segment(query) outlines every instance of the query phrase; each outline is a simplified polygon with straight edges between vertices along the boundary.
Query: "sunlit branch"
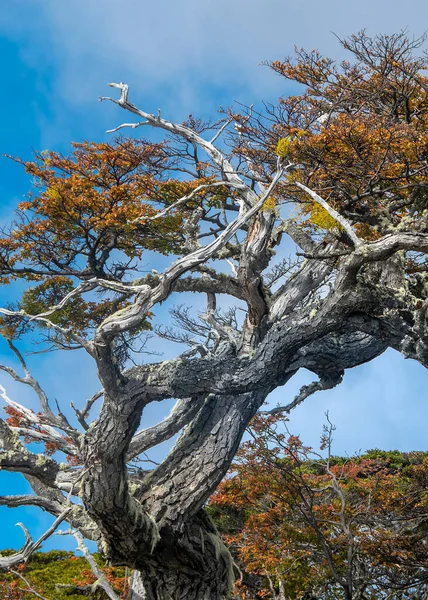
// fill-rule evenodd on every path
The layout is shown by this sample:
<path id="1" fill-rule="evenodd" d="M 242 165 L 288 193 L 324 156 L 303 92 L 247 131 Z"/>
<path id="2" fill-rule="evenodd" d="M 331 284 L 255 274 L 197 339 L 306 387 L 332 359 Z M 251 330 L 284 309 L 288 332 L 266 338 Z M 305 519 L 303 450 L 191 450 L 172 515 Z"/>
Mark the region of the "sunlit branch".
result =
<path id="1" fill-rule="evenodd" d="M 48 442 L 52 442 L 58 445 L 61 449 L 70 454 L 75 455 L 79 454 L 76 447 L 71 444 L 51 426 L 47 424 L 43 416 L 41 416 L 31 410 L 11 399 L 8 395 L 4 387 L 0 384 L 0 395 L 5 402 L 21 414 L 27 422 L 35 425 L 42 430 L 40 431 L 35 431 L 29 428 L 23 427 L 16 427 L 10 426 L 11 431 L 18 433 L 18 435 L 30 436 Z"/>
<path id="2" fill-rule="evenodd" d="M 270 319 L 283 318 L 285 314 L 289 314 L 295 307 L 310 297 L 311 293 L 315 292 L 331 273 L 333 271 L 334 261 L 321 261 L 307 260 L 301 264 L 299 269 L 290 275 L 290 276 L 273 295 L 269 315 Z M 325 254 L 330 255 L 330 247 L 334 251 L 336 244 L 336 240 L 325 248 Z"/>
<path id="3" fill-rule="evenodd" d="M 115 593 L 113 589 L 110 585 L 105 575 L 98 567 L 93 557 L 84 543 L 83 536 L 76 530 L 71 533 L 75 538 L 78 544 L 77 550 L 80 550 L 89 564 L 93 573 L 96 578 L 95 584 L 92 584 L 91 588 L 94 592 L 98 587 L 103 589 L 109 598 L 111 600 L 120 600 L 119 596 Z"/>
<path id="4" fill-rule="evenodd" d="M 220 169 L 226 180 L 240 190 L 246 202 L 250 205 L 254 204 L 257 200 L 256 194 L 243 181 L 236 173 L 233 167 L 221 152 L 210 142 L 204 139 L 194 131 L 184 125 L 173 123 L 161 118 L 159 112 L 157 116 L 149 114 L 130 103 L 128 99 L 128 86 L 123 83 L 109 83 L 108 85 L 120 90 L 120 99 L 116 100 L 108 97 L 101 97 L 100 100 L 108 100 L 135 114 L 139 115 L 154 127 L 163 129 L 172 133 L 180 136 L 192 143 L 195 143 L 203 149 Z"/>
<path id="5" fill-rule="evenodd" d="M 232 123 L 234 119 L 232 118 L 229 119 L 225 121 L 225 122 L 216 133 L 212 139 L 210 140 L 210 144 L 214 144 L 216 140 L 220 137 L 226 128 Z"/>
<path id="6" fill-rule="evenodd" d="M 143 122 L 131 123 L 124 123 L 118 126 L 117 127 L 106 131 L 106 133 L 113 133 L 123 128 L 128 128 L 135 129 L 142 126 L 151 124 L 147 121 L 141 121 Z"/>
<path id="7" fill-rule="evenodd" d="M 60 524 L 62 522 L 69 516 L 73 509 L 71 506 L 66 509 L 60 515 L 41 537 L 34 543 L 28 531 L 22 523 L 16 524 L 21 527 L 24 532 L 26 542 L 21 551 L 10 556 L 6 557 L 0 556 L 0 568 L 9 569 L 15 565 L 28 560 L 28 559 L 41 545 L 48 537 L 50 537 Z"/>
<path id="8" fill-rule="evenodd" d="M 426 254 L 428 253 L 428 234 L 416 232 L 399 232 L 383 236 L 381 239 L 361 245 L 344 260 L 339 271 L 335 284 L 337 289 L 343 289 L 355 283 L 357 274 L 362 266 L 368 263 L 387 259 L 400 250 L 419 252 Z"/>
<path id="9" fill-rule="evenodd" d="M 77 287 L 72 290 L 62 298 L 60 302 L 55 305 L 50 307 L 46 311 L 33 316 L 30 316 L 29 321 L 36 320 L 40 321 L 44 317 L 49 316 L 62 309 L 70 300 L 78 295 L 82 294 L 86 292 L 91 291 L 96 288 L 96 284 L 92 280 L 89 282 L 81 282 Z"/>
<path id="10" fill-rule="evenodd" d="M 41 387 L 37 380 L 33 376 L 29 370 L 25 361 L 21 353 L 11 340 L 7 340 L 8 347 L 12 350 L 18 359 L 25 374 L 25 378 L 20 376 L 11 368 L 0 364 L 0 369 L 9 374 L 17 382 L 30 386 L 36 393 L 39 399 L 42 411 L 46 419 L 52 424 L 70 432 L 76 431 L 71 426 L 66 418 L 62 413 L 58 406 L 58 415 L 56 415 L 52 412 L 47 395 Z"/>
<path id="11" fill-rule="evenodd" d="M 356 234 L 351 224 L 339 213 L 333 208 L 320 196 L 315 192 L 303 184 L 299 182 L 294 182 L 296 186 L 308 193 L 314 201 L 327 211 L 331 217 L 341 225 L 348 235 L 353 242 L 356 248 L 363 243 Z"/>
<path id="12" fill-rule="evenodd" d="M 147 285 L 137 296 L 135 303 L 126 311 L 120 315 L 116 313 L 106 319 L 97 332 L 96 340 L 111 336 L 138 326 L 150 308 L 167 297 L 175 280 L 187 271 L 191 270 L 215 256 L 227 243 L 239 229 L 258 213 L 287 168 L 292 165 L 283 166 L 280 162 L 271 182 L 257 202 L 250 209 L 246 211 L 243 204 L 237 218 L 230 223 L 218 237 L 206 246 L 199 248 L 179 259 L 166 269 L 162 275 L 160 284 L 153 290 Z"/>
<path id="13" fill-rule="evenodd" d="M 52 329 L 67 339 L 70 339 L 74 341 L 81 347 L 83 347 L 92 357 L 93 353 L 92 344 L 74 332 L 72 328 L 64 328 L 54 323 L 47 318 L 31 315 L 23 311 L 14 311 L 0 307 L 0 313 L 9 316 L 20 319 L 20 320 L 29 322 L 34 321 L 41 323 L 48 329 Z"/>

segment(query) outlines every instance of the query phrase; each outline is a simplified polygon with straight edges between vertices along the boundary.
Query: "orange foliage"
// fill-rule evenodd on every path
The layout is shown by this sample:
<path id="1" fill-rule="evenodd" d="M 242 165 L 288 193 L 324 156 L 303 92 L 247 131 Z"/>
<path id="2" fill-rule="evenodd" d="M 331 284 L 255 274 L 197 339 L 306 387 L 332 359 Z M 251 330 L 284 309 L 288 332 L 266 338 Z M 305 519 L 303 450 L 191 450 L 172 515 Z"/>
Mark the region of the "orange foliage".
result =
<path id="1" fill-rule="evenodd" d="M 280 416 L 266 418 L 258 417 L 254 423 L 252 440 L 242 445 L 230 475 L 221 484 L 211 500 L 211 509 L 229 545 L 245 572 L 261 577 L 269 576 L 276 585 L 282 581 L 287 598 L 299 598 L 305 593 L 318 593 L 320 598 L 342 597 L 343 591 L 337 577 L 345 578 L 348 568 L 354 579 L 354 585 L 373 591 L 371 598 L 383 598 L 382 590 L 423 584 L 428 563 L 426 552 L 426 513 L 428 506 L 428 457 L 426 453 L 408 453 L 373 451 L 352 459 L 322 459 L 295 436 L 291 436 L 276 426 Z M 240 585 L 241 598 L 252 597 L 246 585 Z M 268 586 L 260 582 L 258 590 Z M 353 562 L 349 563 L 350 548 Z M 335 491 L 334 480 L 340 492 Z"/>
<path id="2" fill-rule="evenodd" d="M 35 189 L 19 207 L 19 218 L 10 233 L 0 238 L 0 265 L 4 283 L 12 277 L 22 277 L 37 280 L 46 275 L 67 275 L 86 278 L 91 273 L 95 276 L 107 276 L 108 262 L 114 249 L 130 259 L 141 257 L 144 250 L 153 250 L 162 254 L 179 252 L 182 240 L 181 232 L 182 216 L 191 206 L 183 206 L 175 212 L 153 220 L 161 210 L 206 181 L 197 179 L 188 182 L 164 177 L 170 165 L 165 144 L 154 144 L 143 141 L 119 138 L 113 144 L 85 142 L 72 144 L 72 153 L 68 156 L 49 151 L 37 152 L 33 161 L 27 162 L 16 159 L 33 179 Z"/>
<path id="3" fill-rule="evenodd" d="M 282 181 L 275 191 L 278 205 L 293 202 L 304 207 L 298 214 L 311 229 L 331 232 L 346 241 L 343 231 L 331 217 L 294 184 L 299 182 L 314 190 L 353 225 L 361 238 L 369 242 L 398 228 L 409 230 L 425 230 L 427 160 L 428 152 L 428 79 L 425 73 L 428 67 L 428 57 L 416 55 L 422 40 L 410 40 L 404 33 L 370 38 L 363 32 L 341 42 L 351 56 L 349 62 L 338 63 L 314 50 L 296 49 L 295 57 L 270 63 L 270 67 L 281 76 L 304 87 L 301 94 L 280 99 L 279 105 L 268 109 L 270 125 L 260 116 L 254 115 L 240 126 L 241 143 L 258 174 L 268 177 L 275 167 L 278 156 L 295 167 L 288 170 L 287 181 Z"/>
<path id="4" fill-rule="evenodd" d="M 7 405 L 3 410 L 8 416 L 5 421 L 10 427 L 23 428 L 47 435 L 47 432 L 43 427 L 28 420 L 22 412 L 15 408 Z M 60 449 L 60 443 L 48 441 L 43 441 L 44 449 L 43 454 L 46 456 L 51 456 Z M 77 456 L 67 454 L 66 459 L 69 464 L 73 466 L 82 464 Z M 27 444 L 35 442 L 40 444 L 40 439 L 27 433 L 23 437 L 24 442 Z M 65 441 L 73 445 L 75 444 L 74 439 L 63 435 Z M 37 416 L 43 420 L 43 415 L 39 412 Z"/>

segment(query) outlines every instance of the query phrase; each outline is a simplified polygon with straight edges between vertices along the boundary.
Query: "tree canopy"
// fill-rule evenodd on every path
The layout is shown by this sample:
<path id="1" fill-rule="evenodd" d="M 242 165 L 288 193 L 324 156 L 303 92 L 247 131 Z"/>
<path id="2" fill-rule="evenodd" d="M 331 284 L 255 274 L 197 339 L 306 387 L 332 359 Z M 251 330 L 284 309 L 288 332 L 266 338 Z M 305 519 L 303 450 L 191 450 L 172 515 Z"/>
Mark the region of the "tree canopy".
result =
<path id="1" fill-rule="evenodd" d="M 299 437 L 289 434 L 280 417 L 257 417 L 251 427 L 251 437 L 239 450 L 229 477 L 222 482 L 211 500 L 211 509 L 241 568 L 241 575 L 236 584 L 242 598 L 273 598 L 277 600 L 318 599 L 374 600 L 378 599 L 405 600 L 423 597 L 427 589 L 427 496 L 428 456 L 426 452 L 371 451 L 348 459 L 331 455 L 333 426 L 328 425 L 322 439 L 323 454 L 303 445 Z"/>
<path id="2" fill-rule="evenodd" d="M 34 190 L 18 207 L 14 222 L 2 232 L 0 240 L 0 278 L 5 285 L 21 280 L 29 284 L 19 303 L 1 309 L 2 330 L 20 371 L 3 364 L 0 369 L 33 390 L 40 400 L 40 412 L 29 410 L 0 390 L 9 414 L 0 424 L 0 469 L 23 473 L 35 493 L 23 496 L 1 496 L 0 502 L 7 506 L 36 505 L 57 516 L 54 527 L 64 520 L 92 541 L 112 564 L 134 568 L 133 593 L 164 600 L 176 597 L 218 599 L 227 595 L 233 577 L 230 558 L 203 506 L 228 470 L 246 426 L 274 388 L 285 385 L 301 367 L 313 372 L 318 379 L 281 409 L 290 410 L 313 392 L 340 384 L 344 371 L 375 358 L 389 347 L 428 366 L 426 260 L 428 246 L 427 203 L 427 58 L 419 51 L 423 40 L 412 40 L 403 33 L 370 38 L 363 32 L 341 42 L 351 59 L 340 64 L 313 51 L 298 50 L 295 58 L 269 64 L 278 75 L 302 85 L 300 95 L 284 98 L 277 105 L 221 112 L 217 121 L 207 123 L 191 117 L 184 123 L 172 123 L 159 112 L 152 115 L 132 104 L 126 83 L 110 83 L 120 97 L 105 98 L 138 120 L 114 127 L 113 132 L 150 127 L 165 133 L 163 142 L 119 138 L 109 143 L 75 143 L 69 156 L 45 150 L 23 165 L 32 178 Z M 29 335 L 44 343 L 47 350 L 79 350 L 91 357 L 100 382 L 100 391 L 85 402 L 74 402 L 75 418 L 67 414 L 59 399 L 56 407 L 31 372 L 21 349 Z M 173 307 L 171 324 L 152 325 L 162 302 L 188 292 L 201 295 L 207 301 L 203 313 L 193 313 L 184 300 Z M 152 335 L 181 344 L 175 360 L 143 362 L 149 329 Z M 180 432 L 179 440 L 164 461 L 149 473 L 133 461 L 150 448 Z M 172 398 L 178 402 L 169 416 L 153 427 L 145 427 L 144 410 L 149 404 Z M 17 556 L 0 559 L 0 566 L 10 566 L 26 557 L 37 545 L 29 541 Z M 26 446 L 34 439 L 44 443 L 46 457 Z M 99 408 L 95 419 L 89 415 L 93 406 Z M 145 261 L 151 261 L 152 271 L 146 272 Z"/>

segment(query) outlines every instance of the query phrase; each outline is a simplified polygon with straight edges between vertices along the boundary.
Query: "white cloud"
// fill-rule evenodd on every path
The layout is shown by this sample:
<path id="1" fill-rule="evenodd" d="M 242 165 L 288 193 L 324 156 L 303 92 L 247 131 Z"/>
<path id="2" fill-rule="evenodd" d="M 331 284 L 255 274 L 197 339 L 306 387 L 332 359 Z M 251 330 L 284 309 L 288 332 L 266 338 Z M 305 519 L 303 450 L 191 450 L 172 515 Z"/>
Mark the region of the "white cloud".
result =
<path id="1" fill-rule="evenodd" d="M 334 437 L 333 451 L 338 454 L 351 454 L 373 448 L 396 449 L 403 451 L 426 450 L 426 431 L 428 424 L 428 416 L 424 392 L 426 377 L 426 370 L 416 362 L 406 360 L 397 352 L 389 350 L 376 360 L 346 372 L 343 383 L 335 389 L 315 394 L 292 412 L 290 416 L 290 431 L 294 434 L 301 434 L 303 442 L 317 448 L 325 418 L 325 412 L 329 411 L 330 418 L 337 427 Z M 270 405 L 287 404 L 298 391 L 301 386 L 314 380 L 315 376 L 303 370 L 286 386 L 275 391 L 270 398 Z"/>
<path id="2" fill-rule="evenodd" d="M 367 0 L 347 4 L 339 0 L 292 2 L 282 0 L 208 0 L 197 2 L 193 0 L 145 2 L 140 0 L 76 0 L 72 3 L 55 0 L 21 0 L 14 3 L 0 19 L 0 27 L 7 36 L 20 39 L 25 57 L 35 68 L 53 67 L 55 73 L 52 88 L 56 96 L 72 104 L 92 102 L 98 95 L 104 93 L 105 80 L 126 79 L 132 84 L 134 96 L 143 101 L 149 110 L 156 110 L 160 100 L 172 110 L 188 112 L 212 104 L 210 96 L 222 97 L 230 102 L 236 99 L 251 101 L 275 96 L 284 90 L 284 82 L 265 68 L 257 67 L 262 60 L 280 58 L 292 51 L 294 45 L 319 48 L 336 56 L 341 53 L 332 31 L 343 37 L 366 26 L 372 32 L 392 32 L 406 27 L 417 34 L 421 33 L 422 16 L 427 14 L 426 4 L 421 0 L 413 0 L 403 16 L 402 3 L 398 0 L 374 2 Z"/>

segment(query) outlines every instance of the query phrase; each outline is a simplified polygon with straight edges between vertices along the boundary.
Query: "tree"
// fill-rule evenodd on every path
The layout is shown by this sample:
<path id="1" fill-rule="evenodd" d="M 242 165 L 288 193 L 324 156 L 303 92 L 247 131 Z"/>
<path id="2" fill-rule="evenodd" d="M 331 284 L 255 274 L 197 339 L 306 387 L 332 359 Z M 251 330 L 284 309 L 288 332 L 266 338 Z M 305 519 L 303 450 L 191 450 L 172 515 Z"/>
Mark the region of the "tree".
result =
<path id="1" fill-rule="evenodd" d="M 348 600 L 407 600 L 425 597 L 428 591 L 427 568 L 427 497 L 428 455 L 424 452 L 401 453 L 397 451 L 372 450 L 363 455 L 345 459 L 331 455 L 333 425 L 326 426 L 321 445 L 327 451 L 325 456 L 303 445 L 299 437 L 290 435 L 280 416 L 256 417 L 250 427 L 251 439 L 242 445 L 228 477 L 221 484 L 211 500 L 212 513 L 240 565 L 241 575 L 237 591 L 241 598 L 272 598 L 276 600 L 328 600 L 332 598 Z"/>
<path id="2" fill-rule="evenodd" d="M 2 282 L 30 281 L 18 307 L 3 308 L 3 332 L 24 374 L 3 365 L 3 370 L 23 384 L 31 386 L 41 401 L 39 415 L 2 394 L 9 407 L 9 422 L 0 420 L 0 468 L 25 474 L 35 494 L 0 499 L 7 506 L 38 505 L 70 525 L 96 544 L 112 565 L 125 565 L 134 570 L 131 598 L 225 598 L 233 579 L 231 558 L 203 507 L 227 471 L 247 425 L 273 389 L 284 385 L 302 367 L 319 377 L 285 407 L 289 410 L 313 392 L 339 385 L 345 370 L 373 359 L 389 347 L 428 365 L 426 290 L 428 130 L 426 59 L 415 56 L 422 41 L 411 41 L 403 34 L 370 38 L 362 33 L 343 42 L 355 61 L 338 65 L 314 52 L 298 51 L 297 60 L 271 63 L 275 71 L 306 86 L 301 96 L 284 99 L 261 114 L 252 108 L 239 114 L 225 112 L 217 123 L 204 123 L 191 117 L 182 125 L 148 113 L 130 103 L 126 84 L 109 84 L 121 94 L 115 105 L 138 118 L 114 129 L 148 127 L 163 131 L 167 138 L 161 143 L 120 139 L 111 144 L 76 144 L 70 157 L 44 151 L 24 165 L 35 181 L 34 195 L 20 205 L 15 223 L 0 239 L 0 265 Z M 52 403 L 30 371 L 19 347 L 20 336 L 41 336 L 50 349 L 76 349 L 90 356 L 100 379 L 100 392 L 76 409 L 77 425 Z M 172 310 L 177 328 L 153 327 L 153 334 L 189 346 L 173 361 L 143 363 L 138 353 L 160 303 L 185 291 L 206 296 L 206 312 L 196 315 L 181 303 Z M 149 474 L 135 467 L 131 460 L 180 431 L 180 439 L 165 460 Z M 175 410 L 158 425 L 138 431 L 143 409 L 151 403 L 177 398 Z M 161 254 L 171 258 L 162 272 L 144 274 L 141 259 Z M 59 454 L 43 457 L 25 447 L 34 438 Z M 9 565 L 26 557 L 34 545 L 28 541 L 26 549 L 1 564 Z M 88 424 L 90 408 L 99 401 L 99 416 Z M 294 258 L 284 259 L 286 240 L 296 252 Z M 218 296 L 228 298 L 227 310 L 217 308 Z"/>

